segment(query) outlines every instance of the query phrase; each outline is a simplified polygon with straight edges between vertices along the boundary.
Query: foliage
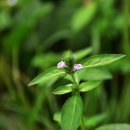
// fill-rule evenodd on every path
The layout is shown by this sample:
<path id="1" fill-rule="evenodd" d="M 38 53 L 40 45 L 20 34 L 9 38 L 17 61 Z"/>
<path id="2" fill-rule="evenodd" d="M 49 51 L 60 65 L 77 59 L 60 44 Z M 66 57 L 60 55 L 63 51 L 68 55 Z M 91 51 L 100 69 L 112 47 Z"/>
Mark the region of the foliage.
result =
<path id="1" fill-rule="evenodd" d="M 41 72 L 45 73 L 50 68 L 56 66 L 57 62 L 61 60 L 62 54 L 66 52 L 66 50 L 72 50 L 75 55 L 77 56 L 76 63 L 81 63 L 82 60 L 88 58 L 88 56 L 111 53 L 128 55 L 126 57 L 119 61 L 106 66 L 88 68 L 75 72 L 76 81 L 80 81 L 81 84 L 87 81 L 97 82 L 97 81 L 103 81 L 99 86 L 94 84 L 95 89 L 85 93 L 81 91 L 81 95 L 84 104 L 83 115 L 83 119 L 86 130 L 93 130 L 103 125 L 122 123 L 130 123 L 130 105 L 129 101 L 130 89 L 130 41 L 129 37 L 130 33 L 129 31 L 130 25 L 130 1 L 128 0 L 121 1 L 115 0 L 60 0 L 0 0 L 0 96 L 0 130 L 58 130 L 60 125 L 54 121 L 58 121 L 60 124 L 60 116 L 61 108 L 66 99 L 71 96 L 72 89 L 68 88 L 65 95 L 64 87 L 71 84 L 73 81 L 70 75 L 59 75 L 54 78 L 50 77 L 49 80 L 45 78 L 40 79 L 39 84 L 34 84 L 39 87 L 26 86 L 32 79 Z M 52 92 L 59 95 L 54 96 Z M 54 120 L 51 118 L 55 116 Z"/>
<path id="2" fill-rule="evenodd" d="M 74 57 L 70 51 L 68 52 L 66 52 L 64 56 L 64 61 L 62 61 L 57 64 L 57 68 L 53 68 L 48 70 L 44 73 L 39 75 L 30 82 L 29 85 L 32 85 L 44 82 L 46 78 L 47 79 L 50 80 L 53 78 L 65 73 L 71 77 L 71 80 L 69 80 L 73 83 L 62 86 L 61 86 L 57 88 L 53 91 L 53 94 L 59 95 L 64 94 L 71 92 L 73 93 L 73 96 L 68 99 L 64 105 L 61 114 L 61 129 L 64 130 L 77 130 L 81 122 L 81 128 L 82 130 L 85 129 L 84 123 L 81 120 L 83 111 L 83 102 L 81 97 L 80 96 L 80 92 L 86 92 L 91 90 L 95 88 L 100 85 L 101 81 L 91 80 L 80 84 L 80 80 L 77 78 L 79 77 L 76 73 L 76 71 L 81 71 L 88 68 L 100 66 L 104 65 L 109 64 L 118 60 L 124 57 L 126 55 L 117 54 L 113 54 L 99 55 L 93 56 L 83 61 L 83 67 L 82 64 L 76 64 L 76 54 Z"/>

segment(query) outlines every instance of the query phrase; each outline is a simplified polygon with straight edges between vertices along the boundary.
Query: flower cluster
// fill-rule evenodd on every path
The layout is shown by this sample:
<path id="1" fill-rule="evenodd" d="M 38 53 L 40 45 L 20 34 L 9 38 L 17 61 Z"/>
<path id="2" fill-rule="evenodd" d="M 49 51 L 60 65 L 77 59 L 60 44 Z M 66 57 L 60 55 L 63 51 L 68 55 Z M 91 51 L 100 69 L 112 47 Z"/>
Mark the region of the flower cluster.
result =
<path id="1" fill-rule="evenodd" d="M 64 61 L 60 61 L 57 65 L 57 68 L 62 68 L 67 67 L 66 63 Z M 81 64 L 75 64 L 73 68 L 74 71 L 79 70 L 83 68 L 83 65 Z"/>

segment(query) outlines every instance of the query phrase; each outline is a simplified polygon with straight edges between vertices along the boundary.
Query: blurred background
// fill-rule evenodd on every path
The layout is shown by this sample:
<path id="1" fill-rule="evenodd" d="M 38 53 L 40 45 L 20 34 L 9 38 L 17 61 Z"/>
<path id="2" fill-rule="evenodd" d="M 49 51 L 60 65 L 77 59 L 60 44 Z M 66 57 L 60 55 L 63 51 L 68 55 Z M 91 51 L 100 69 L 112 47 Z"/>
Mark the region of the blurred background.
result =
<path id="1" fill-rule="evenodd" d="M 112 53 L 119 53 L 126 54 L 127 57 L 118 62 L 97 70 L 93 69 L 88 71 L 85 79 L 105 79 L 104 83 L 99 88 L 82 95 L 84 102 L 84 121 L 87 130 L 93 130 L 97 127 L 105 124 L 116 123 L 130 123 L 130 0 L 0 0 L 0 130 L 56 130 L 60 129 L 60 125 L 56 122 L 59 121 L 59 114 L 54 114 L 60 112 L 66 99 L 71 95 L 55 96 L 50 92 L 59 84 L 67 82 L 62 79 L 53 79 L 46 83 L 35 86 L 27 86 L 32 79 L 40 73 L 51 67 L 56 66 L 57 62 L 59 62 L 64 51 L 69 50 L 76 52 L 87 50 L 87 53 L 85 57 L 95 54 Z"/>

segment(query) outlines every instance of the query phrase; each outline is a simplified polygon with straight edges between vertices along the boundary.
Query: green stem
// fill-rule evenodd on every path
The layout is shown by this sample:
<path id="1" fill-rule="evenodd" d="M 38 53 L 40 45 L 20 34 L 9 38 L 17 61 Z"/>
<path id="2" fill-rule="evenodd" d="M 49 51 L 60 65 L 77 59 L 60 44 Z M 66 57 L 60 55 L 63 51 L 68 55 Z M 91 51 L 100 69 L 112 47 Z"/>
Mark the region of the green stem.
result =
<path id="1" fill-rule="evenodd" d="M 77 82 L 75 78 L 74 73 L 71 74 L 72 78 L 72 79 L 74 83 L 78 88 L 79 86 L 79 82 Z"/>
<path id="2" fill-rule="evenodd" d="M 85 130 L 84 120 L 82 116 L 81 123 L 81 130 Z"/>
<path id="3" fill-rule="evenodd" d="M 39 93 L 36 98 L 36 101 L 34 107 L 33 107 L 29 118 L 28 123 L 27 129 L 24 130 L 33 130 L 31 129 L 35 128 L 35 126 L 36 120 L 41 109 L 42 104 L 45 99 L 45 89 L 44 88 L 45 87 L 41 88 Z"/>
<path id="4" fill-rule="evenodd" d="M 74 72 L 73 74 L 71 74 L 73 82 L 76 84 L 77 84 L 74 76 Z"/>
<path id="5" fill-rule="evenodd" d="M 129 10 L 130 6 L 129 7 L 130 1 L 128 0 L 124 0 L 124 22 L 123 35 L 123 46 L 125 54 L 128 54 L 126 55 L 130 57 L 130 50 L 129 52 L 130 48 L 129 41 L 130 43 L 129 38 L 129 14 L 130 14 Z"/>
<path id="6" fill-rule="evenodd" d="M 29 103 L 27 101 L 24 91 L 23 87 L 20 82 L 19 79 L 20 76 L 19 71 L 19 65 L 18 61 L 19 55 L 19 46 L 18 48 L 17 46 L 13 48 L 12 51 L 12 67 L 13 79 L 15 84 L 17 88 L 18 94 L 20 98 L 20 99 L 25 106 L 27 106 L 28 109 L 29 107 Z"/>
<path id="7" fill-rule="evenodd" d="M 79 88 L 79 81 L 78 83 L 76 79 L 74 74 L 75 73 L 71 74 L 74 84 L 75 84 L 76 88 Z M 83 121 L 83 117 L 82 115 L 81 122 L 81 126 L 80 124 L 81 130 L 85 130 L 84 119 Z"/>
<path id="8" fill-rule="evenodd" d="M 78 92 L 79 86 L 79 82 L 77 81 L 75 76 L 73 72 L 71 75 L 73 82 L 73 83 L 76 85 L 72 86 L 73 93 L 74 95 L 78 93 L 76 92 L 80 93 Z"/>

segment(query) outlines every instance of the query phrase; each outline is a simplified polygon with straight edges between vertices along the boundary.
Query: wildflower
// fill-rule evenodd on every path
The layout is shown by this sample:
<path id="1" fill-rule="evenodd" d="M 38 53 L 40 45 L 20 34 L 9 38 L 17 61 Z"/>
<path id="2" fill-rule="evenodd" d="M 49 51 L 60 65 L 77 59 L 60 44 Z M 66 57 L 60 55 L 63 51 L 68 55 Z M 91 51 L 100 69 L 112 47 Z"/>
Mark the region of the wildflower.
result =
<path id="1" fill-rule="evenodd" d="M 57 65 L 57 68 L 61 68 L 66 67 L 66 65 L 64 61 L 60 61 Z"/>
<path id="2" fill-rule="evenodd" d="M 83 65 L 81 64 L 75 64 L 74 67 L 74 71 L 77 70 L 79 70 L 83 68 Z"/>

